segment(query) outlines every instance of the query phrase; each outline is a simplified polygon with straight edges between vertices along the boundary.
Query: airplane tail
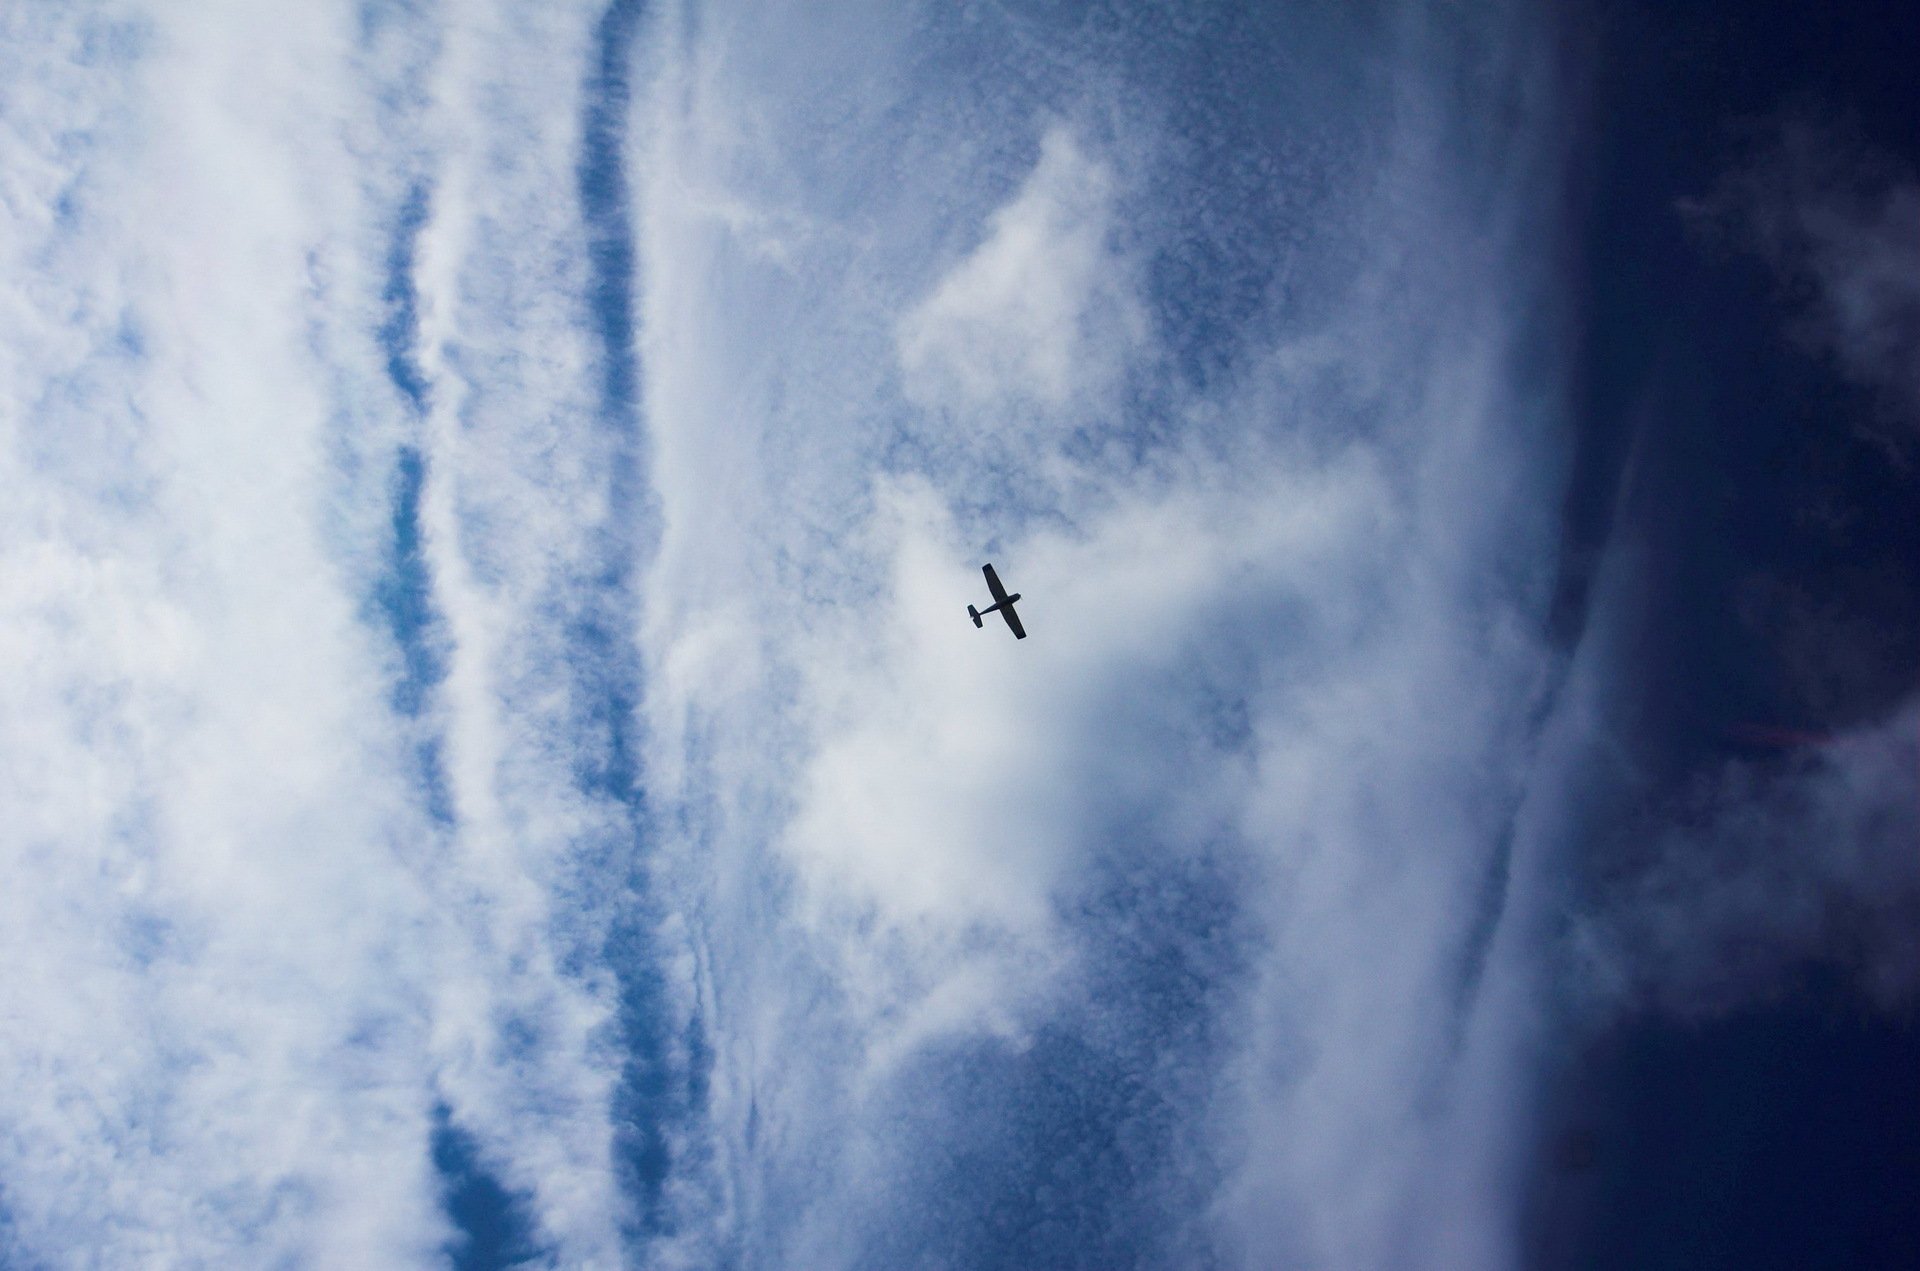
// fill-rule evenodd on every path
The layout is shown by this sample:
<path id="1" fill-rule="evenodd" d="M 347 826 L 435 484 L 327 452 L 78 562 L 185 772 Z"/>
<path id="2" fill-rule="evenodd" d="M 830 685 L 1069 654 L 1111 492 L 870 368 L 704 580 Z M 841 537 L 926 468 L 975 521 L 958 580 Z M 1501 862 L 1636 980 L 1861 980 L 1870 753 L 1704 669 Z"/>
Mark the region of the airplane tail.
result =
<path id="1" fill-rule="evenodd" d="M 968 612 L 976 628 L 983 628 L 983 618 L 973 605 L 968 604 Z"/>

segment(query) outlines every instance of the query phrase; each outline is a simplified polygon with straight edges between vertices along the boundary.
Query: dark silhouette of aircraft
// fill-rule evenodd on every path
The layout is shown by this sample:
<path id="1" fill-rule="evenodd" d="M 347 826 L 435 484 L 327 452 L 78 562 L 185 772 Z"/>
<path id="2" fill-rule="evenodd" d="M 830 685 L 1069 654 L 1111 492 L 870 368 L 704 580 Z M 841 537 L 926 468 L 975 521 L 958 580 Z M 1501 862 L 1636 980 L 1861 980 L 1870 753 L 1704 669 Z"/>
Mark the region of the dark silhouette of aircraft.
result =
<path id="1" fill-rule="evenodd" d="M 972 604 L 968 605 L 968 612 L 977 628 L 982 627 L 985 614 L 999 611 L 1017 639 L 1025 639 L 1026 634 L 1013 606 L 1021 598 L 1019 593 L 1008 594 L 997 576 L 992 565 L 988 563 L 983 566 L 984 576 L 996 603 L 985 610 L 976 610 Z"/>

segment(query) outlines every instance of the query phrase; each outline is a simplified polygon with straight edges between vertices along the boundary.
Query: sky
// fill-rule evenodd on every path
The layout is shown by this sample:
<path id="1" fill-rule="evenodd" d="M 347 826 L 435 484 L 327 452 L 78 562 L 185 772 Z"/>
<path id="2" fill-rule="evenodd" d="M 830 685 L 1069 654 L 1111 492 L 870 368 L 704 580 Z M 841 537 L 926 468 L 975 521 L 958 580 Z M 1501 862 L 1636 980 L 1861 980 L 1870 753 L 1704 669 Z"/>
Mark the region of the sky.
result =
<path id="1" fill-rule="evenodd" d="M 1920 12 L 1895 3 L 1322 2 L 387 3 L 99 0 L 0 11 L 0 1154 L 0 1267 L 1278 1268 L 1909 1267 L 1920 1254 L 1920 489 Z M 1021 599 L 1028 640 L 966 621 L 989 560 Z"/>

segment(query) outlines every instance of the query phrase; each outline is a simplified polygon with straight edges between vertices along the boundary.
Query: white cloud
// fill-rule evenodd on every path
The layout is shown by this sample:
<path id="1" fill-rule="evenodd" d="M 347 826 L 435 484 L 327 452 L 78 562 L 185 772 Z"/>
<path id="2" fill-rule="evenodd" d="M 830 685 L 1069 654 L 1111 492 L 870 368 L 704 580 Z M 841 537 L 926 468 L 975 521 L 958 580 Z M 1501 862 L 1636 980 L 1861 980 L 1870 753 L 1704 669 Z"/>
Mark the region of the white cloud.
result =
<path id="1" fill-rule="evenodd" d="M 898 324 L 898 349 L 909 398 L 922 406 L 987 411 L 1031 402 L 1052 410 L 1100 401 L 1124 374 L 1129 361 L 1145 350 L 1148 324 L 1126 261 L 1114 240 L 1115 177 L 1110 168 L 1084 153 L 1067 127 L 1055 124 L 1042 133 L 1035 167 L 1009 203 L 992 213 L 979 246 L 952 267 Z"/>
<path id="2" fill-rule="evenodd" d="M 818 105 L 817 46 L 773 12 L 746 26 L 681 31 L 664 44 L 642 152 L 648 399 L 664 533 L 642 638 L 656 686 L 649 760 L 708 952 L 699 972 L 715 1011 L 713 1150 L 731 1186 L 722 1222 L 756 1261 L 842 1266 L 983 1199 L 987 1181 L 938 1171 L 959 1144 L 1055 1133 L 1017 1083 L 1074 1080 L 1043 1067 L 1064 1035 L 1105 1058 L 1136 1044 L 1155 1058 L 1127 1075 L 1182 1124 L 1165 1132 L 1145 1112 L 1112 1133 L 1140 1144 L 1135 1186 L 1178 1190 L 1202 1226 L 1177 1229 L 1142 1199 L 1139 1219 L 1177 1262 L 1237 1248 L 1240 1263 L 1379 1264 L 1426 1226 L 1470 1229 L 1427 1265 L 1493 1265 L 1509 1255 L 1509 1196 L 1496 1190 L 1526 1100 L 1486 1104 L 1479 1077 L 1526 1077 L 1531 937 L 1503 941 L 1485 1028 L 1462 1018 L 1482 892 L 1529 776 L 1530 716 L 1552 666 L 1534 631 L 1551 553 L 1552 417 L 1527 340 L 1539 281 L 1509 184 L 1537 171 L 1536 140 L 1503 138 L 1515 171 L 1451 181 L 1425 135 L 1374 141 L 1390 158 L 1327 226 L 1329 291 L 1217 337 L 1236 365 L 1203 397 L 1173 387 L 1144 406 L 1115 393 L 1123 374 L 1168 364 L 1138 262 L 1172 249 L 1167 209 L 1132 196 L 1115 172 L 1179 150 L 1135 120 L 1089 139 L 1015 97 L 947 126 L 945 89 L 907 83 L 885 59 L 904 36 L 882 20 L 833 107 L 859 123 L 821 153 L 799 131 Z M 1164 960 L 1238 967 L 1192 986 L 1187 1041 L 1147 1042 L 1164 1023 L 1139 984 Z M 1213 870 L 1239 887 L 1190 925 L 1160 926 L 1110 896 L 1172 897 L 1182 877 Z M 1465 1192 L 1431 1186 L 1454 1099 L 1472 1086 L 1486 1111 Z M 984 558 L 1024 595 L 1027 642 L 964 621 Z M 814 226 L 771 260 L 755 231 L 713 209 L 752 205 L 767 224 Z M 906 250 L 954 236 L 957 207 L 985 226 L 957 264 Z M 917 158 L 874 187 L 865 136 Z M 1010 1187 L 1048 1162 L 986 1155 Z M 991 172 L 1013 196 L 981 207 Z M 979 1086 L 945 1072 L 963 1055 Z"/>
<path id="3" fill-rule="evenodd" d="M 1256 309 L 1208 314 L 1218 375 L 1184 377 L 1152 263 L 1262 224 L 1210 184 L 1203 216 L 1174 205 L 1202 161 L 1124 74 L 1021 14 L 777 5 L 655 14 L 628 118 L 644 439 L 602 409 L 606 341 L 578 192 L 596 11 L 504 5 L 385 17 L 369 37 L 346 8 L 144 14 L 105 41 L 85 20 L 38 29 L 0 82 L 1 260 L 0 507 L 0 743 L 8 757 L 1 901 L 0 1205 L 24 1259 L 429 1264 L 450 1232 L 428 1144 L 440 1100 L 560 1265 L 849 1265 L 915 1238 L 959 1262 L 996 1215 L 1044 1203 L 1068 1235 L 1154 1241 L 1170 1263 L 1493 1266 L 1511 1260 L 1512 1170 L 1540 1030 L 1545 874 L 1587 733 L 1578 693 L 1534 724 L 1559 669 L 1539 640 L 1559 465 L 1552 385 L 1534 337 L 1552 295 L 1531 250 L 1554 148 L 1545 114 L 1445 96 L 1527 74 L 1523 34 L 1467 77 L 1400 48 L 1391 101 L 1309 101 L 1287 127 L 1333 140 L 1277 150 L 1264 179 L 1317 194 L 1267 247 L 1293 256 L 1233 285 Z M 423 456 L 419 554 L 445 672 L 415 718 L 391 708 L 403 653 L 368 601 L 389 571 L 394 453 Z M 418 416 L 388 377 L 397 212 L 417 186 L 427 201 L 410 262 Z M 987 558 L 1023 593 L 1029 641 L 964 622 Z M 587 779 L 630 722 L 642 797 L 631 807 Z M 1511 167 L 1458 171 L 1446 138 L 1495 118 L 1524 121 L 1479 149 Z M 623 1133 L 659 1131 L 668 1157 L 658 1195 L 639 1196 Z M 621 1054 L 622 993 L 651 1000 L 654 1051 Z M 420 742 L 437 744 L 451 824 L 433 818 L 415 768 Z M 610 471 L 643 464 L 642 508 L 617 504 Z M 1511 843 L 1506 911 L 1486 898 Z M 651 948 L 609 952 L 613 931 L 641 931 Z M 1877 856 L 1835 886 L 1868 887 Z"/>
<path id="4" fill-rule="evenodd" d="M 403 15 L 363 29 L 349 8 L 308 5 L 292 15 L 235 7 L 75 12 L 10 37 L 0 247 L 8 268 L 0 473 L 9 491 L 0 582 L 5 614 L 6 890 L 0 1177 L 10 1257 L 117 1265 L 433 1265 L 452 1233 L 431 1154 L 434 1104 L 443 1100 L 502 1185 L 525 1192 L 539 1241 L 573 1266 L 619 1261 L 609 989 L 596 944 L 621 880 L 598 908 L 556 903 L 596 870 L 616 818 L 576 787 L 565 640 L 542 604 L 576 586 L 596 527 L 581 520 L 605 473 L 581 365 L 582 237 L 574 210 L 551 199 L 574 180 L 578 100 L 552 88 L 584 76 L 590 13 L 464 14 L 465 25 L 434 31 Z M 389 563 L 393 452 L 404 439 L 428 452 L 425 565 L 454 648 L 451 677 L 423 720 L 397 719 L 388 703 L 399 660 L 371 600 Z M 424 369 L 440 411 L 422 432 L 405 417 L 379 341 L 397 210 L 416 179 L 435 186 L 434 218 L 418 257 Z M 459 827 L 431 822 L 416 774 L 416 743 L 442 731 Z"/>

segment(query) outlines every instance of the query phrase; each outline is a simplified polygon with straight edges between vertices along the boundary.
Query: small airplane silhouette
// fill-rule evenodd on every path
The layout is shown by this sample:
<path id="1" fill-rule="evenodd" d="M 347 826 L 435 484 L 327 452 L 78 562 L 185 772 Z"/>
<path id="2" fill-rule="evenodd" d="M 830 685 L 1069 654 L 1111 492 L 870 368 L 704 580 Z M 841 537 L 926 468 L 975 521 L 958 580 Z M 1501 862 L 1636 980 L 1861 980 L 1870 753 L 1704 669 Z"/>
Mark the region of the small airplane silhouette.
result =
<path id="1" fill-rule="evenodd" d="M 968 604 L 968 611 L 976 628 L 983 627 L 983 616 L 999 611 L 1017 639 L 1025 639 L 1026 634 L 1013 606 L 1021 597 L 1019 593 L 1008 594 L 998 577 L 991 563 L 983 565 L 984 576 L 996 603 L 985 610 L 976 610 L 973 605 Z"/>

